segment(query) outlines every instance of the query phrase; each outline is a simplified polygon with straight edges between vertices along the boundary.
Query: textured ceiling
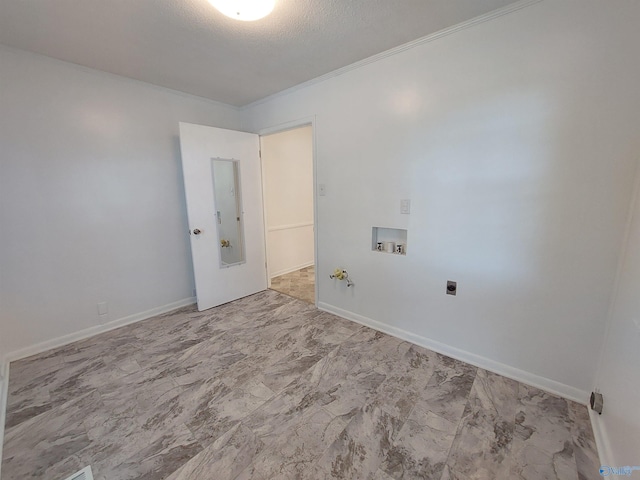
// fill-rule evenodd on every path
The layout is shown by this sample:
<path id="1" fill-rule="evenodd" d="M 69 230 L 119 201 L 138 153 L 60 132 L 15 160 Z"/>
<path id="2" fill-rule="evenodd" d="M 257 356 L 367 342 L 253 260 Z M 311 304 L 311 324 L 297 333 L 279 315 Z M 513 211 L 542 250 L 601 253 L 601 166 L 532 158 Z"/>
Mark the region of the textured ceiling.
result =
<path id="1" fill-rule="evenodd" d="M 278 0 L 272 15 L 255 22 L 239 22 L 225 17 L 204 0 L 0 0 L 0 43 L 74 63 L 238 106 L 244 105 L 371 56 L 515 2 L 511 0 Z"/>

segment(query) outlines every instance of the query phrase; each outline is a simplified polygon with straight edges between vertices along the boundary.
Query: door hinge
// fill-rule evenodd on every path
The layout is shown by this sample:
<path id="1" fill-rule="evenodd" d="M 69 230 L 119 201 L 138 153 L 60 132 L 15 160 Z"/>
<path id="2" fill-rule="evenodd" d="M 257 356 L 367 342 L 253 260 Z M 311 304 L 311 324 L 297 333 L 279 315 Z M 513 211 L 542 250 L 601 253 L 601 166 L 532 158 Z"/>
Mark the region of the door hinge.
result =
<path id="1" fill-rule="evenodd" d="M 262 158 L 261 155 L 261 150 L 259 150 L 259 157 Z"/>

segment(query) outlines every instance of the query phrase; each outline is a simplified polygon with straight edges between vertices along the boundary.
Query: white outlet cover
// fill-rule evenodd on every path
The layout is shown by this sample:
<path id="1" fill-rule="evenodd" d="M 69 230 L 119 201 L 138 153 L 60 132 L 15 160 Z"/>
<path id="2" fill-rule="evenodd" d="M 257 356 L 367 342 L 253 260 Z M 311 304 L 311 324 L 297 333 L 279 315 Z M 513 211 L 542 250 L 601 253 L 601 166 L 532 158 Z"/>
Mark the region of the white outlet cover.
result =
<path id="1" fill-rule="evenodd" d="M 98 311 L 98 315 L 105 315 L 108 313 L 108 309 L 107 302 L 102 302 L 97 304 Z"/>
<path id="2" fill-rule="evenodd" d="M 410 203 L 411 203 L 409 199 L 402 199 L 400 205 L 400 213 L 403 214 L 410 214 Z"/>

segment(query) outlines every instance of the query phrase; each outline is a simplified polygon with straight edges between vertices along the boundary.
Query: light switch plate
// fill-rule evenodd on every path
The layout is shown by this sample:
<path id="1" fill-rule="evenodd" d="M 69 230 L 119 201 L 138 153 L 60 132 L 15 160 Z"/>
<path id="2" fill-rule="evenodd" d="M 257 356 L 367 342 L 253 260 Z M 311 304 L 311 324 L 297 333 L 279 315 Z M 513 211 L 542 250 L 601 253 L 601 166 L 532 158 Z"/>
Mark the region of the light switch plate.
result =
<path id="1" fill-rule="evenodd" d="M 403 199 L 401 200 L 400 209 L 400 213 L 403 214 L 410 214 L 410 203 L 411 203 L 409 199 Z"/>

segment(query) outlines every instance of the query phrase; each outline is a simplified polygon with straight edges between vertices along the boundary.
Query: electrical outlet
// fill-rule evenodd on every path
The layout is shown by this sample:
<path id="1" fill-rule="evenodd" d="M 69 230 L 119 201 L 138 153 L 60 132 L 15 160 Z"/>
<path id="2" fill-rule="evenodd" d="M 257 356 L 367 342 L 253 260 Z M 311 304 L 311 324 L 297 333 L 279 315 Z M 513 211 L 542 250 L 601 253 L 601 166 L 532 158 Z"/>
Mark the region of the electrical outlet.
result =
<path id="1" fill-rule="evenodd" d="M 410 214 L 410 205 L 411 201 L 408 199 L 403 199 L 401 200 L 400 209 L 400 213 L 403 214 Z"/>
<path id="2" fill-rule="evenodd" d="M 324 184 L 318 184 L 318 195 L 321 196 L 326 196 L 326 185 Z"/>
<path id="3" fill-rule="evenodd" d="M 104 324 L 108 321 L 109 317 L 108 312 L 108 306 L 107 302 L 101 302 L 97 304 L 97 309 L 98 315 L 97 319 L 99 324 Z"/>
<path id="4" fill-rule="evenodd" d="M 107 302 L 102 302 L 97 304 L 98 314 L 100 316 L 108 314 L 108 306 Z"/>
<path id="5" fill-rule="evenodd" d="M 456 296 L 457 292 L 457 282 L 453 281 L 447 281 L 446 290 L 446 294 Z"/>

